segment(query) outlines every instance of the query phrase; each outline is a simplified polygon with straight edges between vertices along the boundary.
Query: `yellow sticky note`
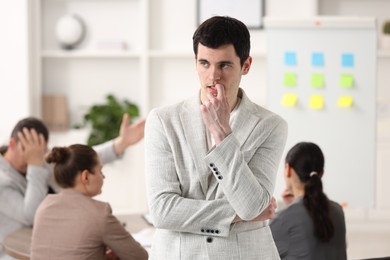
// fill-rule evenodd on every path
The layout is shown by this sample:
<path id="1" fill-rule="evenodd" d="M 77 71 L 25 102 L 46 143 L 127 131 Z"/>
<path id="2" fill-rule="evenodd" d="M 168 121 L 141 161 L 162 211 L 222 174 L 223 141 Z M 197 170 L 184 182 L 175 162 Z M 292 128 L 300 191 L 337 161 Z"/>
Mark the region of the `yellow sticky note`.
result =
<path id="1" fill-rule="evenodd" d="M 310 98 L 309 106 L 311 109 L 315 109 L 319 110 L 323 109 L 324 105 L 324 100 L 323 96 L 319 95 L 312 95 Z"/>
<path id="2" fill-rule="evenodd" d="M 324 76 L 321 74 L 312 74 L 311 77 L 311 86 L 315 88 L 323 88 L 324 86 Z"/>
<path id="3" fill-rule="evenodd" d="M 353 86 L 353 76 L 349 74 L 342 74 L 340 77 L 339 82 L 340 86 L 344 88 L 352 88 Z"/>
<path id="4" fill-rule="evenodd" d="M 293 107 L 296 106 L 297 102 L 297 95 L 295 94 L 290 93 L 286 93 L 283 97 L 281 102 L 283 106 Z"/>
<path id="5" fill-rule="evenodd" d="M 349 96 L 340 96 L 338 100 L 338 104 L 337 102 L 338 107 L 342 107 L 347 108 L 352 106 L 353 102 L 353 97 Z"/>
<path id="6" fill-rule="evenodd" d="M 284 85 L 288 87 L 292 87 L 297 85 L 297 78 L 296 74 L 292 73 L 285 73 L 284 76 Z"/>

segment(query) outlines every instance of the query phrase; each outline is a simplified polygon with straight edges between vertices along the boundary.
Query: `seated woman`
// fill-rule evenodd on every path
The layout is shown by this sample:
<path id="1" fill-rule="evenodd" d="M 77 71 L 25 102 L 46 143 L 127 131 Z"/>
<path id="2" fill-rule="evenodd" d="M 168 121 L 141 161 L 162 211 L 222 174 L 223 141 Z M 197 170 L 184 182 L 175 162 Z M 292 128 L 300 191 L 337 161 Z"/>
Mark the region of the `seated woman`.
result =
<path id="1" fill-rule="evenodd" d="M 75 144 L 68 147 L 54 147 L 45 159 L 49 163 L 55 163 L 54 172 L 56 180 L 63 189 L 59 194 L 48 195 L 39 206 L 34 220 L 31 251 L 31 259 L 47 260 L 60 259 L 84 260 L 89 259 L 97 260 L 102 259 L 115 259 L 117 255 L 121 260 L 130 259 L 147 259 L 148 255 L 145 249 L 130 235 L 113 215 L 109 204 L 91 198 L 101 193 L 104 176 L 102 172 L 102 165 L 96 151 L 86 145 Z"/>
<path id="2" fill-rule="evenodd" d="M 281 259 L 289 259 L 342 260 L 347 259 L 346 250 L 346 229 L 344 215 L 342 208 L 339 204 L 328 199 L 324 193 L 321 179 L 324 169 L 324 157 L 322 151 L 316 144 L 308 142 L 302 142 L 295 145 L 287 154 L 285 161 L 285 170 L 284 175 L 287 187 L 294 198 L 293 202 L 284 209 L 276 214 L 276 218 L 271 220 L 270 227 Z M 283 195 L 288 197 L 288 193 Z"/>

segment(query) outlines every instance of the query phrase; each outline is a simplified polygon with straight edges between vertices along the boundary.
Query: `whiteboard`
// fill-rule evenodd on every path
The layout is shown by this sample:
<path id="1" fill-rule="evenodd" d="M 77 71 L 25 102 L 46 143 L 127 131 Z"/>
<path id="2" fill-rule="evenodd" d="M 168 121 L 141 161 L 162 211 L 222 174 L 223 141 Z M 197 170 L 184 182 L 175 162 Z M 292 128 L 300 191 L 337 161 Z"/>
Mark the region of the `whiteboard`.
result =
<path id="1" fill-rule="evenodd" d="M 285 186 L 283 174 L 285 154 L 295 143 L 302 141 L 310 141 L 319 145 L 325 156 L 325 170 L 323 178 L 324 190 L 330 199 L 354 208 L 366 208 L 375 206 L 376 154 L 376 91 L 377 47 L 376 22 L 374 18 L 350 17 L 321 17 L 298 19 L 269 18 L 265 19 L 267 43 L 267 65 L 268 71 L 267 96 L 268 108 L 280 115 L 288 122 L 289 128 L 288 138 L 277 176 L 275 196 L 279 196 Z"/>

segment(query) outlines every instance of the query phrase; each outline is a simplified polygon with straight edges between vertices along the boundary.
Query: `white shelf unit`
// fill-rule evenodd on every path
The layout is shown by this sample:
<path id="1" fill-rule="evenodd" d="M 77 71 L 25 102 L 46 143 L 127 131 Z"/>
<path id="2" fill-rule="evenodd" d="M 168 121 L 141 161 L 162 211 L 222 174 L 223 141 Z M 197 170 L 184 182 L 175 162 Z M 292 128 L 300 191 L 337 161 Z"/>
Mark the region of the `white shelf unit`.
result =
<path id="1" fill-rule="evenodd" d="M 34 100 L 32 109 L 34 114 L 41 115 L 40 99 L 42 95 L 51 94 L 67 95 L 70 118 L 70 126 L 81 122 L 83 114 L 89 106 L 95 103 L 103 102 L 106 95 L 111 93 L 122 99 L 128 99 L 138 104 L 143 114 L 148 110 L 147 89 L 147 59 L 147 1 L 141 0 L 35 0 L 32 15 L 34 24 L 33 45 L 35 49 L 34 54 L 33 78 Z M 68 14 L 76 14 L 84 20 L 86 31 L 85 38 L 75 50 L 62 50 L 55 37 L 55 29 L 57 21 L 63 16 Z M 108 45 L 114 46 L 122 43 L 128 48 L 120 49 Z"/>
<path id="2" fill-rule="evenodd" d="M 68 102 L 71 126 L 80 121 L 87 107 L 94 103 L 101 102 L 106 94 L 112 93 L 121 98 L 126 98 L 138 104 L 144 117 L 154 107 L 176 102 L 193 94 L 199 88 L 192 47 L 192 35 L 197 26 L 196 21 L 196 0 L 187 1 L 165 0 L 34 0 L 32 9 L 33 25 L 32 45 L 34 49 L 32 72 L 33 105 L 32 114 L 41 115 L 40 99 L 43 94 L 60 94 L 68 96 Z M 76 49 L 68 51 L 61 49 L 55 37 L 56 22 L 65 14 L 76 14 L 84 20 L 86 27 L 86 38 Z M 265 103 L 265 75 L 263 71 L 265 59 L 265 49 L 263 43 L 264 31 L 252 31 L 254 61 L 253 70 L 259 71 L 243 78 L 247 91 L 255 93 L 254 99 L 260 103 Z M 129 47 L 124 50 L 99 48 L 99 42 L 111 42 L 123 42 Z M 262 89 L 263 94 L 257 92 Z"/>
<path id="3" fill-rule="evenodd" d="M 148 21 L 149 0 L 33 0 L 30 7 L 31 27 L 31 72 L 32 114 L 41 116 L 41 96 L 51 94 L 65 95 L 67 99 L 70 118 L 70 130 L 65 132 L 52 132 L 49 146 L 62 145 L 86 142 L 87 130 L 72 130 L 73 125 L 82 122 L 82 117 L 87 108 L 93 104 L 103 102 L 107 94 L 113 94 L 120 99 L 127 99 L 137 104 L 141 111 L 142 117 L 146 115 L 151 106 L 149 102 L 149 59 L 148 48 L 149 44 Z M 110 202 L 115 213 L 141 213 L 147 211 L 144 183 L 144 170 L 143 141 L 126 152 L 123 159 L 104 167 L 104 171 L 107 177 L 103 189 L 103 193 L 97 198 Z M 86 29 L 86 34 L 84 40 L 76 49 L 68 51 L 62 49 L 55 39 L 55 29 L 57 21 L 63 16 L 69 14 L 76 14 L 83 19 Z M 100 45 L 122 42 L 127 48 L 123 49 L 109 48 Z"/>

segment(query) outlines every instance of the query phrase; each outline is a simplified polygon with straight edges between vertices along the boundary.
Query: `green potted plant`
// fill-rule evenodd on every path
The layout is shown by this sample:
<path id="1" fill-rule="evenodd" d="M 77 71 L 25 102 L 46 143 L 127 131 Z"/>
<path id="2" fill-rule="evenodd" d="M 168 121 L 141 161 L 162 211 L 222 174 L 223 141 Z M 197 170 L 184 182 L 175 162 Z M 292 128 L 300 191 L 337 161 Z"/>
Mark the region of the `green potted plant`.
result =
<path id="1" fill-rule="evenodd" d="M 125 99 L 121 101 L 111 94 L 106 95 L 106 102 L 101 104 L 96 104 L 90 107 L 84 115 L 84 121 L 82 125 L 75 126 L 78 128 L 83 127 L 90 124 L 91 130 L 87 142 L 88 145 L 96 145 L 105 142 L 114 138 L 119 135 L 119 130 L 122 119 L 124 113 L 128 113 L 130 116 L 131 121 L 132 121 L 139 116 L 139 110 L 137 105 Z"/>
<path id="2" fill-rule="evenodd" d="M 390 49 L 390 20 L 386 20 L 388 21 L 384 21 L 382 28 L 383 35 L 382 36 L 382 48 L 385 49 Z"/>

